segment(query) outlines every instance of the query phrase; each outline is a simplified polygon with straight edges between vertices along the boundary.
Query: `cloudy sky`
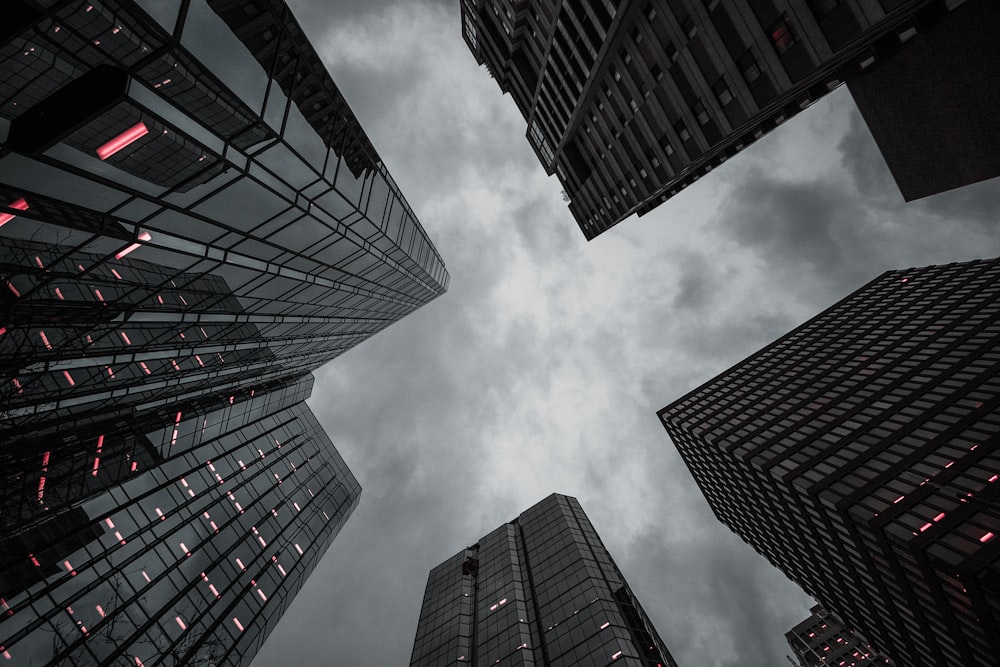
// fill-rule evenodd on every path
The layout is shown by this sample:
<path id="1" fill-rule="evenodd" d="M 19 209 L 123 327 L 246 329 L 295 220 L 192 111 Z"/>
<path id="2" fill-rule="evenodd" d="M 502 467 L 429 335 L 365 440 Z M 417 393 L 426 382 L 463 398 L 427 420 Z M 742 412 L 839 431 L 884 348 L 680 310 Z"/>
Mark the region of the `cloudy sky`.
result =
<path id="1" fill-rule="evenodd" d="M 577 496 L 682 667 L 773 666 L 786 664 L 783 632 L 807 616 L 811 600 L 714 519 L 654 412 L 856 289 L 884 270 L 1000 255 L 1000 184 L 995 180 L 905 206 L 846 89 L 839 89 L 652 213 L 626 222 L 587 244 L 561 200 L 559 182 L 546 177 L 525 139 L 525 121 L 467 50 L 460 37 L 458 0 L 288 0 L 443 257 L 453 277 L 449 293 L 322 369 L 310 403 L 364 488 L 359 506 L 253 665 L 408 665 L 427 572 L 435 565 L 554 491 Z"/>

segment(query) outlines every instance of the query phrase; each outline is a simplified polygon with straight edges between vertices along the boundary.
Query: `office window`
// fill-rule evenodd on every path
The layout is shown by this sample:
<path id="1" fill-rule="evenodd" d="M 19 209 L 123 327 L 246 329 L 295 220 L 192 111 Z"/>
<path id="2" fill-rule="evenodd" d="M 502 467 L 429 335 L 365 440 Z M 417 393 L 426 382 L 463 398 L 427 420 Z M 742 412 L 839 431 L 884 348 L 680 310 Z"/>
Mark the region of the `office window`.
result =
<path id="1" fill-rule="evenodd" d="M 779 55 L 783 54 L 795 44 L 796 41 L 786 16 L 782 16 L 769 30 L 770 39 Z"/>
<path id="2" fill-rule="evenodd" d="M 759 78 L 761 74 L 761 70 L 757 61 L 753 53 L 752 49 L 747 49 L 737 60 L 737 64 L 744 78 L 748 83 L 752 83 Z"/>
<path id="3" fill-rule="evenodd" d="M 726 81 L 725 77 L 719 77 L 712 85 L 713 91 L 721 106 L 726 106 L 733 100 L 733 94 Z"/>

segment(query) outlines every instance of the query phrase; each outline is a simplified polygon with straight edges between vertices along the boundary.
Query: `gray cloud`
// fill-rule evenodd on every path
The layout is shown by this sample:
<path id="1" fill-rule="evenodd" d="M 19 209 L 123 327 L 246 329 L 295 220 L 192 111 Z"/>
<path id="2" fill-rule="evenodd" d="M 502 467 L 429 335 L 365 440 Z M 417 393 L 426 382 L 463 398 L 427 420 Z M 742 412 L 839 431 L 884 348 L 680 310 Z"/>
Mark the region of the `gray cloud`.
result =
<path id="1" fill-rule="evenodd" d="M 1000 250 L 998 183 L 986 183 L 905 206 L 846 92 L 836 92 L 654 212 L 586 244 L 565 208 L 556 179 L 547 179 L 524 138 L 524 119 L 468 53 L 460 39 L 457 2 L 325 2 L 293 0 L 293 8 L 445 260 L 453 278 L 450 292 L 321 370 L 311 405 L 364 487 L 359 507 L 253 664 L 400 665 L 408 661 L 428 569 L 555 490 L 578 497 L 681 665 L 727 667 L 784 663 L 783 632 L 807 615 L 808 598 L 715 519 L 656 418 L 655 411 L 831 304 L 885 269 L 994 255 Z"/>

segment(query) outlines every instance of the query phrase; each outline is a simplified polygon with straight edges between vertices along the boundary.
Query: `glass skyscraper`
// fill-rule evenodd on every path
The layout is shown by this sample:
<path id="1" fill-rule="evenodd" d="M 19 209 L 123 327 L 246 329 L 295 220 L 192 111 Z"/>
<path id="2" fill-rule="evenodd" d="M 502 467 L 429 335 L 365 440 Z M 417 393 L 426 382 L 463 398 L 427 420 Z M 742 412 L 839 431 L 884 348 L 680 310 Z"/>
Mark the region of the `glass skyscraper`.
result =
<path id="1" fill-rule="evenodd" d="M 446 291 L 449 278 L 443 262 L 295 19 L 281 0 L 57 0 L 5 2 L 0 45 L 0 376 L 0 663 L 64 665 L 247 664 L 354 508 L 361 488 L 304 402 L 313 387 L 310 372 Z"/>
<path id="2" fill-rule="evenodd" d="M 669 435 L 718 518 L 847 625 L 862 634 L 898 664 L 963 667 L 996 665 L 1000 647 L 1000 294 L 1000 259 L 889 271 L 793 331 L 659 412 Z"/>
<path id="3" fill-rule="evenodd" d="M 579 666 L 627 665 L 639 667 L 676 667 L 674 660 L 575 498 L 553 494 L 431 570 L 427 583 L 410 664 L 415 667 L 514 665 Z"/>

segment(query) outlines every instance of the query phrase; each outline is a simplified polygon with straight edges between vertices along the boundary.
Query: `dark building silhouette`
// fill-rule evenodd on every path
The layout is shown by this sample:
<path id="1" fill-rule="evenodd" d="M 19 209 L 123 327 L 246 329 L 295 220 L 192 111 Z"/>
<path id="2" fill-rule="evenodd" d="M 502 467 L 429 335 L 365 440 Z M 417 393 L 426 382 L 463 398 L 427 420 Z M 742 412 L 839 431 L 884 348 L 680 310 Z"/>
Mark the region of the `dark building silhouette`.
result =
<path id="1" fill-rule="evenodd" d="M 414 667 L 449 665 L 543 665 L 560 666 L 633 665 L 639 667 L 677 667 L 673 659 L 576 499 L 554 493 L 430 571 L 410 664 Z"/>
<path id="2" fill-rule="evenodd" d="M 445 292 L 449 278 L 443 262 L 286 5 L 279 0 L 162 2 L 13 0 L 5 4 L 0 36 L 0 606 L 0 662 L 41 665 L 247 665 L 357 504 L 361 488 L 307 406 L 315 369 Z"/>
<path id="3" fill-rule="evenodd" d="M 795 626 L 785 636 L 800 667 L 848 667 L 880 665 L 892 665 L 892 661 L 881 655 L 864 638 L 848 628 L 819 604 L 810 609 L 811 616 Z"/>
<path id="4" fill-rule="evenodd" d="M 1000 108 L 995 92 L 997 48 L 992 29 L 1000 12 L 991 0 L 969 0 L 955 12 L 976 15 L 947 30 L 943 39 L 922 37 L 963 0 L 568 0 L 462 0 L 463 37 L 479 63 L 485 65 L 503 91 L 510 94 L 528 123 L 527 137 L 548 174 L 558 175 L 574 217 L 588 240 L 635 213 L 643 215 L 839 85 L 890 63 L 884 75 L 857 84 L 865 100 L 860 106 L 908 199 L 1000 174 L 991 122 Z M 916 37 L 921 49 L 912 65 L 892 66 L 892 56 Z M 946 156 L 945 164 L 927 159 L 907 167 L 906 156 L 916 146 Z M 934 87 L 943 80 L 960 95 L 954 102 L 940 99 L 948 94 Z M 881 108 L 881 80 L 892 82 L 886 111 Z M 963 126 L 945 112 L 933 113 L 934 108 L 953 109 L 970 124 Z M 925 66 L 933 70 L 933 87 L 923 76 Z M 976 156 L 968 167 L 966 150 L 971 144 Z M 964 137 L 954 149 L 946 137 Z M 941 57 L 941 42 L 946 40 L 948 57 Z"/>
<path id="5" fill-rule="evenodd" d="M 835 615 L 902 665 L 995 666 L 1000 646 L 1000 366 L 1000 259 L 889 271 L 798 328 L 659 412 L 669 435 L 718 518 Z"/>

